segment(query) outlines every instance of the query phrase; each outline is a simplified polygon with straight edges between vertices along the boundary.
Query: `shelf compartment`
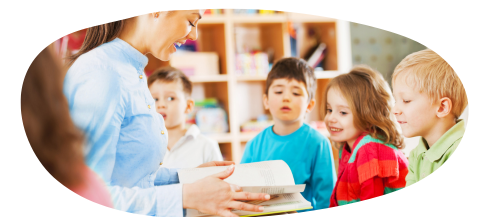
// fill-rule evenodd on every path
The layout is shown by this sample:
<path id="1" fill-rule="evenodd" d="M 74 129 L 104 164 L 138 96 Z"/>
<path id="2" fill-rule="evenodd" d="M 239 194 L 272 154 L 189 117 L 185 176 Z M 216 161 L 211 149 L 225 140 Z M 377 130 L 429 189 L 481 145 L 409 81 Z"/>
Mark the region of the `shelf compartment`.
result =
<path id="1" fill-rule="evenodd" d="M 232 21 L 235 23 L 282 23 L 287 21 L 287 15 L 285 14 L 269 14 L 265 15 L 232 15 Z"/>
<path id="2" fill-rule="evenodd" d="M 217 74 L 219 75 L 214 75 L 196 76 L 192 76 L 188 78 L 194 83 L 199 83 L 216 82 L 227 82 L 228 80 L 228 75 L 224 74 Z"/>

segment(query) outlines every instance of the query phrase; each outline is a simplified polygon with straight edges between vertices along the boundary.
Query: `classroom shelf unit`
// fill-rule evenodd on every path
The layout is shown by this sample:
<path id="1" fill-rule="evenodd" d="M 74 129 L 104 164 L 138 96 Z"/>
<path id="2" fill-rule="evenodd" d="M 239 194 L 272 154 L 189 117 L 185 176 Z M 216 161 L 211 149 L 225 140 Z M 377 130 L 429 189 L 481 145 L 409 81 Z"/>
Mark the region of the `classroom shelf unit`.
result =
<path id="1" fill-rule="evenodd" d="M 216 134 L 205 134 L 220 143 L 220 148 L 225 159 L 239 163 L 242 157 L 246 142 L 253 138 L 257 133 L 241 132 L 241 124 L 263 114 L 267 114 L 262 105 L 262 97 L 265 87 L 266 75 L 236 75 L 235 57 L 236 53 L 236 45 L 235 28 L 240 27 L 258 28 L 260 33 L 260 42 L 262 50 L 270 49 L 273 53 L 273 60 L 291 56 L 291 48 L 288 24 L 296 24 L 301 32 L 308 28 L 316 29 L 319 33 L 321 41 L 327 44 L 327 54 L 323 64 L 323 71 L 316 71 L 317 82 L 316 107 L 305 119 L 306 122 L 323 120 L 320 114 L 322 109 L 320 102 L 325 86 L 331 78 L 348 71 L 351 67 L 350 35 L 348 22 L 330 18 L 287 12 L 268 15 L 244 15 L 234 14 L 232 9 L 225 9 L 222 15 L 205 15 L 198 25 L 198 36 L 197 45 L 199 51 L 210 52 L 216 52 L 219 57 L 219 66 L 220 74 L 208 76 L 191 76 L 190 78 L 193 83 L 193 98 L 198 101 L 203 98 L 214 97 L 223 105 L 228 117 L 229 132 Z M 149 62 L 145 70 L 150 71 L 169 64 L 148 55 Z M 297 34 L 297 41 L 299 49 L 298 56 L 305 52 L 308 48 L 304 34 Z M 330 136 L 326 130 L 319 130 L 323 135 Z M 334 150 L 334 155 L 338 155 L 338 151 Z M 196 89 L 201 89 L 199 96 Z"/>

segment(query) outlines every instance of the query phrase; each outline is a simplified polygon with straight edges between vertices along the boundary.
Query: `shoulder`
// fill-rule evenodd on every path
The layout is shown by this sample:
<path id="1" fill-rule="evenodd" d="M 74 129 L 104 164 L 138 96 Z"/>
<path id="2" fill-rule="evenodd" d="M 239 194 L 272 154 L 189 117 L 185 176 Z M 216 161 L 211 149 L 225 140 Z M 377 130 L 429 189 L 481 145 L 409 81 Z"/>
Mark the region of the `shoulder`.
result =
<path id="1" fill-rule="evenodd" d="M 329 145 L 330 143 L 328 138 L 322 134 L 317 130 L 310 126 L 306 124 L 305 124 L 302 126 L 306 128 L 303 130 L 305 131 L 301 132 L 307 135 L 306 139 L 310 142 L 309 143 L 320 145 Z"/>
<path id="2" fill-rule="evenodd" d="M 64 89 L 77 89 L 81 84 L 83 88 L 89 86 L 100 91 L 108 90 L 114 92 L 114 91 L 122 88 L 122 77 L 128 72 L 133 70 L 132 66 L 128 63 L 123 55 L 107 44 L 104 44 L 80 56 L 68 70 L 64 80 Z"/>
<path id="3" fill-rule="evenodd" d="M 69 69 L 67 73 L 66 77 L 75 76 L 94 76 L 94 78 L 98 78 L 100 80 L 106 80 L 111 79 L 115 82 L 115 78 L 122 77 L 121 73 L 133 68 L 132 67 L 125 55 L 116 47 L 112 45 L 114 44 L 110 42 L 101 45 L 86 53 L 80 56 L 72 65 Z"/>
<path id="4" fill-rule="evenodd" d="M 446 151 L 444 155 L 447 157 L 451 157 L 449 156 L 452 155 L 459 145 L 462 139 L 462 137 L 461 137 L 455 141 Z"/>
<path id="5" fill-rule="evenodd" d="M 404 158 L 402 152 L 395 147 L 391 144 L 387 144 L 381 140 L 374 138 L 370 135 L 364 135 L 360 140 L 356 146 L 354 150 L 351 158 L 361 158 L 361 160 L 369 161 L 373 159 L 382 160 L 392 160 L 397 161 L 400 159 Z"/>
<path id="6" fill-rule="evenodd" d="M 253 138 L 248 142 L 251 143 L 258 143 L 265 140 L 272 138 L 273 133 L 272 130 L 273 125 L 271 125 L 260 132 Z"/>

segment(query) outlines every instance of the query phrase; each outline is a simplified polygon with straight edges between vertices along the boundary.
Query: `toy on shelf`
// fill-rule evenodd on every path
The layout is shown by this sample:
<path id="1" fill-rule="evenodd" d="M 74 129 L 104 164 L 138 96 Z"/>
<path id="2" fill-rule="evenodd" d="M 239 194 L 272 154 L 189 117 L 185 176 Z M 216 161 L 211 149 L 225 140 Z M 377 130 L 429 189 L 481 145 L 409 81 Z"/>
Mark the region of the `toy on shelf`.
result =
<path id="1" fill-rule="evenodd" d="M 228 132 L 227 114 L 223 108 L 222 109 L 218 102 L 215 98 L 208 98 L 201 101 L 196 101 L 195 108 L 193 112 L 189 113 L 186 121 L 186 125 L 189 126 L 192 124 L 196 124 L 202 133 L 206 134 L 217 133 L 224 133 Z"/>
<path id="2" fill-rule="evenodd" d="M 270 65 L 268 61 L 268 56 L 266 53 L 260 52 L 256 52 L 252 53 L 246 53 L 236 54 L 236 74 L 239 75 L 267 75 L 270 69 Z"/>
<path id="3" fill-rule="evenodd" d="M 223 9 L 206 9 L 204 13 L 206 15 L 220 15 L 224 14 Z"/>
<path id="4" fill-rule="evenodd" d="M 170 61 L 170 65 L 184 72 L 188 76 L 196 76 L 215 75 L 219 74 L 219 58 L 217 53 L 213 52 L 179 52 L 181 53 L 176 53 L 171 57 Z"/>
<path id="5" fill-rule="evenodd" d="M 269 115 L 259 115 L 256 120 L 252 120 L 244 123 L 244 124 L 241 125 L 241 132 L 260 132 L 266 128 L 273 125 L 273 120 L 269 120 L 271 119 Z"/>

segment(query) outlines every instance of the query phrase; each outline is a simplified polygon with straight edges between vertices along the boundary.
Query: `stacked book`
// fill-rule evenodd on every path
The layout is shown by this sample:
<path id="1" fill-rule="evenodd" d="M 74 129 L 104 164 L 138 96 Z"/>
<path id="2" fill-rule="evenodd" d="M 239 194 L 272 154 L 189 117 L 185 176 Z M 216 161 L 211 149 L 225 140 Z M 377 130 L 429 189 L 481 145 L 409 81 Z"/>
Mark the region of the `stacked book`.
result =
<path id="1" fill-rule="evenodd" d="M 253 53 L 244 53 L 236 54 L 236 74 L 239 75 L 267 75 L 269 71 L 269 67 L 268 56 L 266 53 L 260 52 L 255 52 Z"/>
<path id="2" fill-rule="evenodd" d="M 223 14 L 223 9 L 206 9 L 204 13 L 206 15 L 218 15 Z"/>

